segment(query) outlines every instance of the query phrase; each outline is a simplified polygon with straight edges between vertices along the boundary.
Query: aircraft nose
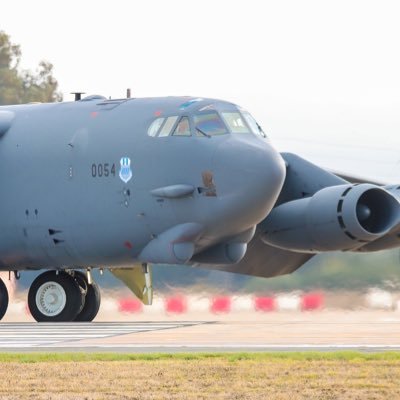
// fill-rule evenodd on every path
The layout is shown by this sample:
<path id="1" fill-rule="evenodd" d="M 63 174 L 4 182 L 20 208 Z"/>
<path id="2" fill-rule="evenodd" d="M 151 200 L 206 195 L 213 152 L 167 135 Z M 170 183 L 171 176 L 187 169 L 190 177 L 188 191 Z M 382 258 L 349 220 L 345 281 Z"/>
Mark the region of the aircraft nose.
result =
<path id="1" fill-rule="evenodd" d="M 285 179 L 286 170 L 284 161 L 278 152 L 267 142 L 246 140 L 247 139 L 231 138 L 233 139 L 221 144 L 215 154 L 214 162 L 215 168 L 215 181 L 218 197 L 223 200 L 221 203 L 225 210 L 225 216 L 228 212 L 238 224 L 247 225 L 254 225 L 260 222 L 269 214 L 279 195 Z"/>

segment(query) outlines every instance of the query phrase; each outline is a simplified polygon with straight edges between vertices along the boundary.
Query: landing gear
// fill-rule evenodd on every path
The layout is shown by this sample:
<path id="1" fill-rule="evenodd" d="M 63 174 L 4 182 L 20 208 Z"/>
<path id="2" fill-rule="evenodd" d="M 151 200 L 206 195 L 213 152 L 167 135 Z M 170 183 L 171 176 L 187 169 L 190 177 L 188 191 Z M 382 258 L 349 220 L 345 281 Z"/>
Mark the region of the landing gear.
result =
<path id="1" fill-rule="evenodd" d="M 0 278 L 0 320 L 3 318 L 6 312 L 8 307 L 9 299 L 7 288 L 3 281 Z"/>
<path id="2" fill-rule="evenodd" d="M 70 275 L 63 271 L 56 273 L 56 271 L 47 271 L 36 278 L 33 282 L 29 290 L 28 297 L 28 307 L 34 319 L 39 322 L 64 322 L 73 321 L 81 311 L 84 305 L 84 295 L 77 281 Z"/>
<path id="3" fill-rule="evenodd" d="M 71 271 L 70 273 L 63 271 L 47 271 L 36 278 L 33 282 L 29 290 L 28 297 L 28 306 L 32 315 L 37 322 L 69 322 L 73 321 L 90 322 L 95 318 L 99 310 L 101 300 L 100 291 L 98 285 L 94 282 L 89 283 L 87 276 L 83 273 L 78 271 Z M 1 289 L 0 291 L 0 301 L 1 299 Z M 1 300 L 0 302 L 0 312 L 1 310 Z"/>
<path id="4" fill-rule="evenodd" d="M 87 278 L 85 274 L 79 271 L 74 271 L 74 278 L 78 283 L 85 294 L 84 305 L 82 309 L 78 314 L 74 320 L 74 321 L 85 322 L 91 322 L 96 316 L 99 310 L 101 301 L 100 289 L 96 283 L 92 281 L 90 285 Z"/>

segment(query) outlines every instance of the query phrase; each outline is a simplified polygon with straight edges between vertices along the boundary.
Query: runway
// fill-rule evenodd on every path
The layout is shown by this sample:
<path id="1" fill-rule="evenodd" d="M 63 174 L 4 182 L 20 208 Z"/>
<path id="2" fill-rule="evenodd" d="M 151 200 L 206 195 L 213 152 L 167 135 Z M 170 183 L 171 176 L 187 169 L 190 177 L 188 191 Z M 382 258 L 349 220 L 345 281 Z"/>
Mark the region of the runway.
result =
<path id="1" fill-rule="evenodd" d="M 112 338 L 116 340 L 121 336 L 135 333 L 178 328 L 197 324 L 200 322 L 179 322 L 175 323 L 161 322 L 127 323 L 118 322 L 114 323 L 108 323 L 32 323 L 6 323 L 0 325 L 0 350 L 36 348 L 40 349 L 47 348 L 75 348 L 80 346 L 80 342 L 91 340 L 102 340 Z M 112 344 L 102 343 L 92 345 L 88 342 L 81 348 L 88 347 L 95 347 L 102 348 L 113 347 Z"/>
<path id="2" fill-rule="evenodd" d="M 399 313 L 381 312 L 325 312 L 313 314 L 276 314 L 249 316 L 244 314 L 232 317 L 220 316 L 213 318 L 193 318 L 189 320 L 171 316 L 153 320 L 121 321 L 111 322 L 40 324 L 33 322 L 0 323 L 0 351 L 80 351 L 101 352 L 108 351 L 138 353 L 151 352 L 185 352 L 256 351 L 309 351 L 359 350 L 372 352 L 391 350 L 400 351 L 400 317 Z"/>

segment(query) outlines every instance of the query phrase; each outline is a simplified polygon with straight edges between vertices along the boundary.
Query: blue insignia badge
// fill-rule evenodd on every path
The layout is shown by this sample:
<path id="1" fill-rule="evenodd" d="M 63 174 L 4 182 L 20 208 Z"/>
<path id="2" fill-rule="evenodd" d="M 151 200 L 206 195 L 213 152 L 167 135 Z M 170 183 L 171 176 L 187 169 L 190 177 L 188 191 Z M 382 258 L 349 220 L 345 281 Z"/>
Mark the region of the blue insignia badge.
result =
<path id="1" fill-rule="evenodd" d="M 132 177 L 132 171 L 130 166 L 131 162 L 130 158 L 126 157 L 122 157 L 120 160 L 120 164 L 121 166 L 119 174 L 120 179 L 125 183 L 127 183 Z"/>

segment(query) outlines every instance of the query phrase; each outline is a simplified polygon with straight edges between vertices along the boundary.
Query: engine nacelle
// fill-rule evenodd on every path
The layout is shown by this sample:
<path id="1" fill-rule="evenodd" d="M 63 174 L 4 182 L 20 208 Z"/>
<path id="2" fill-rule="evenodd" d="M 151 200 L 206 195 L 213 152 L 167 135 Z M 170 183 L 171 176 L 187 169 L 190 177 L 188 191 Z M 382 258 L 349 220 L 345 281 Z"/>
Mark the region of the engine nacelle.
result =
<path id="1" fill-rule="evenodd" d="M 356 250 L 362 252 L 372 252 L 390 249 L 394 248 L 398 248 L 400 245 L 400 220 L 389 233 L 376 240 L 371 243 L 369 243 L 362 247 Z M 400 186 L 396 185 L 394 186 L 386 186 L 385 189 L 391 194 L 400 202 Z"/>
<path id="2" fill-rule="evenodd" d="M 261 225 L 263 231 L 262 240 L 268 244 L 277 247 L 298 252 L 311 253 L 338 250 L 351 250 L 360 247 L 385 235 L 399 220 L 400 208 L 399 202 L 386 190 L 371 184 L 348 185 L 326 187 L 320 190 L 311 197 L 291 201 L 275 207 Z"/>

